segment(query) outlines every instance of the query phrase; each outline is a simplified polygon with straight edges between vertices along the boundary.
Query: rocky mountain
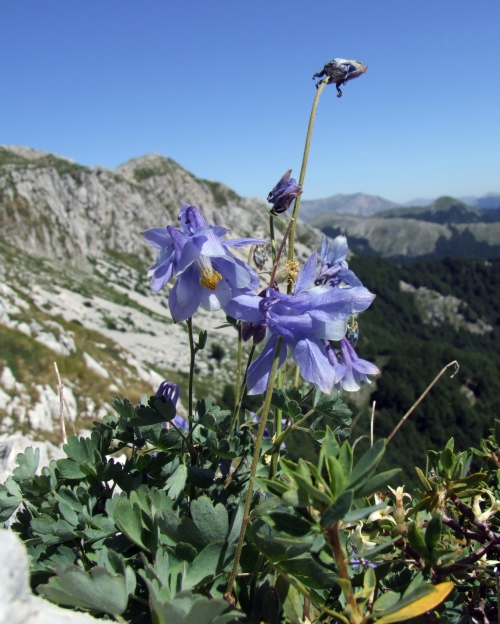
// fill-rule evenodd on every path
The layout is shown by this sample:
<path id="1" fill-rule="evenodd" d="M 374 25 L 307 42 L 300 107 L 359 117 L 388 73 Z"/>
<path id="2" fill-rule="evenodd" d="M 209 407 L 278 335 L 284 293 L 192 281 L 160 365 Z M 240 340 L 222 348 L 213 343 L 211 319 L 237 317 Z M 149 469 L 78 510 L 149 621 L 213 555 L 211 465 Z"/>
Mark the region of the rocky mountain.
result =
<path id="1" fill-rule="evenodd" d="M 60 439 L 60 405 L 54 363 L 56 361 L 65 387 L 64 394 L 70 417 L 69 432 L 88 430 L 93 420 L 111 412 L 110 403 L 116 394 L 137 401 L 144 394 L 151 395 L 165 377 L 180 384 L 185 398 L 189 360 L 188 335 L 185 323 L 174 325 L 167 307 L 168 287 L 158 294 L 151 291 L 146 273 L 155 256 L 154 250 L 145 244 L 139 233 L 148 228 L 177 223 L 178 210 L 184 202 L 197 205 L 209 222 L 226 226 L 230 237 L 258 236 L 268 238 L 268 215 L 264 202 L 243 198 L 221 183 L 199 179 L 172 160 L 157 154 L 134 159 L 112 171 L 101 167 L 87 168 L 67 159 L 27 148 L 0 146 L 0 446 L 15 433 L 59 443 Z M 218 398 L 235 377 L 229 358 L 235 350 L 236 334 L 231 328 L 213 329 L 225 321 L 225 315 L 201 313 L 194 318 L 195 331 L 210 329 L 206 348 L 197 355 L 196 393 Z M 308 257 L 310 247 L 319 243 L 320 233 L 301 223 L 297 238 L 298 258 Z M 248 259 L 248 248 L 240 249 L 240 257 Z M 182 399 L 178 409 L 183 414 Z"/>
<path id="2" fill-rule="evenodd" d="M 399 204 L 377 196 L 360 193 L 354 194 L 337 194 L 326 198 L 314 200 L 302 200 L 300 210 L 301 218 L 306 221 L 310 220 L 321 213 L 348 214 L 363 216 L 370 216 L 378 212 L 398 207 Z"/>
<path id="3" fill-rule="evenodd" d="M 455 257 L 467 257 L 490 258 L 500 256 L 500 211 L 491 210 L 483 211 L 451 197 L 441 197 L 428 207 L 391 209 L 366 218 L 350 215 L 332 215 L 328 213 L 319 214 L 310 220 L 309 224 L 319 228 L 327 235 L 332 237 L 343 231 L 348 235 L 350 248 L 357 253 L 375 255 L 396 260 L 436 259 L 448 256 Z"/>

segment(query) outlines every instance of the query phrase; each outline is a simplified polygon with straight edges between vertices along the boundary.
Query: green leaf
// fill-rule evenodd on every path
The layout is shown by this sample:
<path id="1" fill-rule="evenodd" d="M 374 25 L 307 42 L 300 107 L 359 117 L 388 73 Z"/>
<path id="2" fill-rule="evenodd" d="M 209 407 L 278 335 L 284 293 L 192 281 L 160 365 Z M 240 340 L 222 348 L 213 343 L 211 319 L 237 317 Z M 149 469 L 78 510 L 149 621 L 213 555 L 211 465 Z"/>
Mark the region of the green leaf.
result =
<path id="1" fill-rule="evenodd" d="M 347 482 L 346 476 L 345 476 L 340 462 L 333 456 L 326 456 L 326 466 L 329 477 L 329 486 L 333 497 L 337 498 L 343 491 Z"/>
<path id="2" fill-rule="evenodd" d="M 88 463 L 93 463 L 101 460 L 101 458 L 94 441 L 90 438 L 78 437 L 74 435 L 70 435 L 68 438 L 67 444 L 63 445 L 63 449 L 69 458 L 74 460 L 77 464 Z"/>
<path id="3" fill-rule="evenodd" d="M 296 507 L 306 507 L 310 504 L 310 500 L 307 492 L 301 488 L 297 489 L 288 490 L 282 497 L 282 503 L 287 506 Z"/>
<path id="4" fill-rule="evenodd" d="M 359 520 L 369 515 L 373 512 L 386 507 L 386 503 L 382 503 L 368 507 L 353 510 L 345 514 L 344 518 L 343 518 L 345 522 L 354 522 Z"/>
<path id="5" fill-rule="evenodd" d="M 432 486 L 430 482 L 425 476 L 423 472 L 419 467 L 415 467 L 415 470 L 418 478 L 421 484 L 424 489 L 424 492 L 429 492 L 432 488 Z"/>
<path id="6" fill-rule="evenodd" d="M 214 506 L 210 498 L 206 496 L 202 496 L 192 502 L 190 508 L 192 520 L 199 530 L 202 537 L 206 544 L 219 540 L 225 540 L 227 536 L 229 527 L 228 513 L 225 507 L 220 502 Z"/>
<path id="7" fill-rule="evenodd" d="M 114 510 L 114 521 L 122 533 L 132 542 L 141 548 L 147 551 L 152 551 L 155 539 L 155 535 L 156 529 L 153 533 L 153 527 L 148 518 L 137 501 L 133 503 L 126 498 L 122 498 L 118 502 Z"/>
<path id="8" fill-rule="evenodd" d="M 402 470 L 399 468 L 389 470 L 375 475 L 362 485 L 355 489 L 355 495 L 360 498 L 371 496 L 373 493 L 385 488 L 387 485 L 393 479 L 400 474 Z"/>
<path id="9" fill-rule="evenodd" d="M 162 602 L 154 592 L 151 595 L 152 610 L 154 615 L 153 619 L 156 624 L 225 624 L 234 621 L 241 613 L 231 609 L 226 601 L 221 599 L 209 599 L 198 594 L 193 594 L 189 591 L 182 591 L 177 594 L 171 602 Z"/>
<path id="10" fill-rule="evenodd" d="M 80 566 L 55 564 L 57 576 L 51 577 L 47 585 L 39 585 L 37 589 L 42 596 L 57 604 L 82 608 L 100 612 L 104 612 L 114 615 L 120 615 L 125 611 L 128 601 L 128 595 L 124 576 L 111 574 L 107 569 L 99 566 L 92 568 L 88 574 Z"/>
<path id="11" fill-rule="evenodd" d="M 453 451 L 447 446 L 440 454 L 440 462 L 442 466 L 444 472 L 446 476 L 450 476 L 451 469 L 453 465 L 454 457 Z"/>
<path id="12" fill-rule="evenodd" d="M 340 447 L 340 451 L 338 457 L 339 463 L 341 464 L 343 472 L 346 478 L 350 478 L 352 470 L 353 458 L 352 448 L 346 440 Z"/>
<path id="13" fill-rule="evenodd" d="M 337 580 L 337 574 L 327 568 L 314 559 L 308 553 L 301 556 L 279 562 L 279 567 L 283 569 L 290 574 L 307 587 L 318 590 L 330 590 Z"/>
<path id="14" fill-rule="evenodd" d="M 326 428 L 325 434 L 320 453 L 323 459 L 328 457 L 332 457 L 337 458 L 340 451 L 340 447 L 337 441 L 336 437 L 331 428 L 328 425 Z"/>
<path id="15" fill-rule="evenodd" d="M 340 520 L 349 512 L 353 499 L 353 490 L 348 490 L 343 494 L 329 507 L 323 512 L 320 520 L 320 524 L 325 527 L 328 527 Z"/>
<path id="16" fill-rule="evenodd" d="M 273 563 L 294 558 L 309 551 L 312 543 L 310 540 L 301 540 L 297 538 L 286 538 L 277 535 L 273 529 L 261 520 L 259 519 L 251 522 L 248 529 L 250 539 L 257 549 L 264 554 Z"/>
<path id="17" fill-rule="evenodd" d="M 165 485 L 165 491 L 167 491 L 172 499 L 176 500 L 181 493 L 183 493 L 186 482 L 188 475 L 188 469 L 185 464 L 179 464 L 179 465 L 174 472 L 168 479 Z"/>
<path id="18" fill-rule="evenodd" d="M 20 481 L 34 477 L 38 466 L 40 455 L 40 449 L 37 447 L 34 452 L 33 447 L 27 447 L 24 452 L 17 455 L 17 462 L 20 465 L 13 470 L 13 479 L 16 481 Z"/>
<path id="19" fill-rule="evenodd" d="M 421 531 L 417 526 L 415 522 L 412 522 L 408 529 L 408 540 L 412 549 L 421 557 L 428 562 L 430 559 L 430 553 L 426 545 L 424 537 Z"/>
<path id="20" fill-rule="evenodd" d="M 311 529 L 311 524 L 305 519 L 293 514 L 278 512 L 271 512 L 266 515 L 265 518 L 274 529 L 281 533 L 287 533 L 288 535 L 301 537 L 309 533 Z"/>
<path id="21" fill-rule="evenodd" d="M 254 477 L 253 480 L 254 485 L 259 489 L 267 493 L 278 496 L 282 496 L 292 488 L 281 481 L 269 479 L 261 477 Z"/>
<path id="22" fill-rule="evenodd" d="M 429 522 L 425 534 L 425 543 L 428 549 L 431 553 L 438 544 L 441 536 L 442 526 L 442 518 L 440 514 L 435 514 Z"/>
<path id="23" fill-rule="evenodd" d="M 175 416 L 175 407 L 171 401 L 167 401 L 163 398 L 163 404 L 160 399 L 156 399 L 156 403 L 161 410 L 161 413 L 157 410 L 149 406 L 139 405 L 137 409 L 137 417 L 132 419 L 127 423 L 129 426 L 140 427 L 152 426 L 153 425 L 172 420 Z M 171 407 L 167 408 L 169 402 Z"/>
<path id="24" fill-rule="evenodd" d="M 206 583 L 210 581 L 216 576 L 230 569 L 233 562 L 236 546 L 233 545 L 228 548 L 224 541 L 217 541 L 209 544 L 198 554 L 189 566 L 183 584 L 183 589 L 190 589 Z"/>
<path id="25" fill-rule="evenodd" d="M 349 482 L 348 487 L 352 487 L 356 485 L 368 474 L 374 471 L 378 465 L 385 451 L 385 439 L 380 439 L 362 456 L 353 469 Z"/>

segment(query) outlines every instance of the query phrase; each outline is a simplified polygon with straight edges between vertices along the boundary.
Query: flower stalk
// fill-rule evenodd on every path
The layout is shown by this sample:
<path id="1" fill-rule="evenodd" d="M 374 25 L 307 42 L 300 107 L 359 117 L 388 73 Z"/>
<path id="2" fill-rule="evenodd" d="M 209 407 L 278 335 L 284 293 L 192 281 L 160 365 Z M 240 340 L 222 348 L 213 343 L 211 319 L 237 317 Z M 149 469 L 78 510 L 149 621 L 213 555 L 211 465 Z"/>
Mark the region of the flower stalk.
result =
<path id="1" fill-rule="evenodd" d="M 278 338 L 268 385 L 258 432 L 255 442 L 254 451 L 247 494 L 245 504 L 242 523 L 234 561 L 229 582 L 225 594 L 226 598 L 231 599 L 232 590 L 237 575 L 237 571 L 242 550 L 247 526 L 250 519 L 250 508 L 253 492 L 253 480 L 256 475 L 264 433 L 268 415 L 270 410 L 272 395 L 274 387 L 274 383 L 279 361 L 279 356 L 281 349 L 281 338 Z"/>

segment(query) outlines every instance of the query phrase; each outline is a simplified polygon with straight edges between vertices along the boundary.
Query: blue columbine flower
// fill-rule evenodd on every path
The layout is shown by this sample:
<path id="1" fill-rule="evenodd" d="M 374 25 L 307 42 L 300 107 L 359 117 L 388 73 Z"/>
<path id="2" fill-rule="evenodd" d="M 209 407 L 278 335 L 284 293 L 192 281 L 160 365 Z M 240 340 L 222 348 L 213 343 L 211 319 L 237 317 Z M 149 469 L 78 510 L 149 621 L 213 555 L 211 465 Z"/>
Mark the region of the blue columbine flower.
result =
<path id="1" fill-rule="evenodd" d="M 363 311 L 369 306 L 374 297 L 365 287 L 355 287 L 348 289 L 319 286 L 310 290 L 305 290 L 314 280 L 316 272 L 317 255 L 315 251 L 303 268 L 297 280 L 294 295 L 283 294 L 272 288 L 268 288 L 259 295 L 242 294 L 232 299 L 226 307 L 226 312 L 232 317 L 252 324 L 253 331 L 249 335 L 262 334 L 258 327 L 266 327 L 269 338 L 261 354 L 249 367 L 247 380 L 249 394 L 260 394 L 266 390 L 278 338 L 282 337 L 282 344 L 279 356 L 279 368 L 284 364 L 289 349 L 305 380 L 314 384 L 323 392 L 330 393 L 336 380 L 336 374 L 328 358 L 323 340 L 341 340 L 346 333 L 347 319 L 350 315 Z"/>
<path id="2" fill-rule="evenodd" d="M 157 293 L 172 277 L 178 278 L 169 295 L 169 306 L 174 322 L 186 320 L 194 314 L 200 305 L 206 310 L 213 311 L 224 308 L 234 295 L 249 290 L 255 290 L 259 283 L 258 276 L 246 263 L 232 256 L 228 247 L 239 247 L 251 244 L 266 244 L 263 239 L 245 238 L 222 240 L 229 230 L 220 226 L 209 226 L 202 214 L 195 206 L 183 205 L 179 215 L 182 231 L 169 225 L 165 228 L 152 228 L 142 233 L 148 243 L 160 250 L 156 262 L 149 270 L 148 275 L 152 276 L 151 289 Z"/>
<path id="3" fill-rule="evenodd" d="M 336 287 L 343 283 L 347 287 L 362 286 L 361 282 L 353 272 L 354 271 L 348 269 L 348 265 L 346 261 L 348 250 L 347 238 L 342 234 L 338 236 L 329 244 L 327 237 L 323 235 L 321 250 L 321 270 L 315 282 L 316 285 L 324 284 L 328 284 L 329 286 Z"/>
<path id="4" fill-rule="evenodd" d="M 273 214 L 283 213 L 288 209 L 293 200 L 297 198 L 302 192 L 302 186 L 296 182 L 296 180 L 290 177 L 292 171 L 290 168 L 283 176 L 267 197 L 267 201 L 274 205 L 270 212 Z"/>
<path id="5" fill-rule="evenodd" d="M 380 374 L 380 370 L 373 364 L 366 360 L 359 358 L 348 338 L 344 337 L 340 342 L 341 360 L 340 362 L 332 345 L 325 339 L 324 344 L 329 361 L 332 366 L 335 373 L 335 378 L 334 385 L 337 389 L 352 392 L 358 391 L 362 382 L 371 383 L 367 375 L 373 375 Z"/>
<path id="6" fill-rule="evenodd" d="M 163 381 L 160 385 L 156 393 L 156 397 L 164 397 L 168 401 L 172 401 L 176 407 L 178 401 L 179 395 L 179 386 L 173 382 L 167 381 Z M 176 416 L 169 422 L 174 424 L 178 428 L 184 429 L 188 429 L 188 423 L 183 417 L 176 413 Z M 163 423 L 164 428 L 168 423 Z"/>

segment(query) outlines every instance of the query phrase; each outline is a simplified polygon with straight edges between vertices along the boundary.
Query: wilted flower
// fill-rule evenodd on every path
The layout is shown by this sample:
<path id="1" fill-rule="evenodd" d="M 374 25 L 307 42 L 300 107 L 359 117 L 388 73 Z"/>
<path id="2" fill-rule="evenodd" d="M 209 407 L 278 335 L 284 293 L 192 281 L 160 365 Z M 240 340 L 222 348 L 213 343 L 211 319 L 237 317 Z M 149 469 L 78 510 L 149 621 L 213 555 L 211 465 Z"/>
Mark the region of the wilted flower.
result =
<path id="1" fill-rule="evenodd" d="M 163 381 L 160 385 L 156 393 L 156 397 L 164 397 L 168 401 L 172 401 L 175 407 L 178 401 L 179 395 L 179 386 L 172 382 L 167 381 Z M 169 422 L 174 424 L 178 428 L 187 429 L 188 425 L 187 421 L 181 416 L 177 413 L 176 416 Z M 163 423 L 163 427 L 167 425 L 166 423 Z"/>
<path id="2" fill-rule="evenodd" d="M 264 244 L 262 245 L 256 245 L 253 251 L 253 260 L 258 270 L 263 270 L 264 266 L 268 259 L 268 245 Z"/>
<path id="3" fill-rule="evenodd" d="M 233 298 L 226 307 L 226 312 L 234 318 L 254 324 L 248 336 L 255 335 L 257 328 L 266 325 L 270 337 L 261 354 L 249 367 L 247 380 L 249 394 L 259 394 L 264 392 L 268 384 L 278 338 L 282 338 L 278 369 L 285 361 L 288 348 L 304 379 L 315 385 L 323 392 L 329 394 L 335 382 L 335 372 L 328 359 L 323 340 L 339 340 L 345 335 L 348 316 L 367 309 L 374 297 L 366 288 L 336 289 L 322 286 L 309 290 L 305 290 L 313 282 L 316 271 L 317 255 L 315 251 L 305 264 L 296 282 L 294 295 L 283 294 L 272 288 L 268 288 L 259 295 L 243 294 Z"/>
<path id="4" fill-rule="evenodd" d="M 409 500 L 413 500 L 410 494 L 404 491 L 404 485 L 402 486 L 398 486 L 395 491 L 391 486 L 388 486 L 389 490 L 391 491 L 395 498 L 396 508 L 393 515 L 398 525 L 404 521 L 406 513 L 404 509 L 404 499 L 406 496 Z"/>
<path id="5" fill-rule="evenodd" d="M 346 261 L 348 250 L 347 238 L 342 234 L 338 236 L 329 244 L 327 237 L 323 235 L 321 250 L 321 270 L 315 282 L 317 285 L 326 284 L 336 288 L 342 284 L 352 287 L 357 286 L 362 286 L 361 282 L 352 271 L 348 269 L 348 265 Z"/>
<path id="6" fill-rule="evenodd" d="M 158 292 L 172 277 L 178 278 L 169 295 L 169 306 L 174 322 L 185 320 L 193 315 L 200 305 L 206 310 L 215 311 L 225 307 L 232 297 L 247 290 L 253 290 L 258 287 L 259 281 L 257 275 L 247 264 L 232 256 L 228 247 L 240 247 L 245 245 L 266 243 L 262 239 L 245 238 L 222 240 L 229 230 L 220 226 L 209 226 L 204 217 L 195 206 L 184 205 L 181 209 L 179 216 L 183 230 L 168 226 L 164 228 L 152 228 L 142 233 L 148 243 L 160 250 L 156 262 L 149 270 L 148 275 L 152 276 L 151 289 Z"/>
<path id="7" fill-rule="evenodd" d="M 328 77 L 328 84 L 336 84 L 338 97 L 342 97 L 342 92 L 339 86 L 345 84 L 350 80 L 355 78 L 366 72 L 368 67 L 363 65 L 360 61 L 354 60 L 350 60 L 339 58 L 335 58 L 325 65 L 321 72 L 314 74 L 313 79 L 319 78 Z M 316 85 L 317 88 L 321 82 L 321 79 Z"/>
<path id="8" fill-rule="evenodd" d="M 479 503 L 485 500 L 479 495 L 474 497 L 474 502 L 473 509 L 475 516 L 479 521 L 484 522 L 488 520 L 491 516 L 500 510 L 500 500 L 496 500 L 489 490 L 483 490 L 489 496 L 491 503 L 490 508 L 482 512 Z"/>
<path id="9" fill-rule="evenodd" d="M 369 550 L 377 546 L 377 543 L 369 540 L 366 536 L 362 534 L 363 522 L 359 522 L 354 530 L 350 533 L 349 538 L 355 550 L 356 554 L 360 554 Z"/>
<path id="10" fill-rule="evenodd" d="M 362 382 L 371 383 L 367 376 L 368 375 L 380 374 L 380 370 L 373 364 L 366 360 L 359 358 L 351 344 L 347 338 L 343 337 L 340 342 L 341 356 L 341 362 L 339 359 L 332 345 L 326 339 L 324 343 L 328 359 L 334 371 L 335 376 L 335 380 L 334 384 L 337 389 L 342 389 L 351 392 L 355 392 L 359 390 Z"/>
<path id="11" fill-rule="evenodd" d="M 288 209 L 293 200 L 297 198 L 302 192 L 302 186 L 296 182 L 296 180 L 290 177 L 292 171 L 290 168 L 283 176 L 267 197 L 267 201 L 274 205 L 270 212 L 273 214 L 283 213 Z"/>
<path id="12" fill-rule="evenodd" d="M 397 524 L 396 521 L 391 514 L 396 508 L 392 506 L 385 505 L 385 507 L 381 509 L 375 511 L 370 514 L 367 519 L 367 523 L 378 521 L 383 521 L 387 520 L 394 524 Z M 384 500 L 375 494 L 374 495 L 374 499 L 375 505 L 378 505 L 384 503 Z"/>

